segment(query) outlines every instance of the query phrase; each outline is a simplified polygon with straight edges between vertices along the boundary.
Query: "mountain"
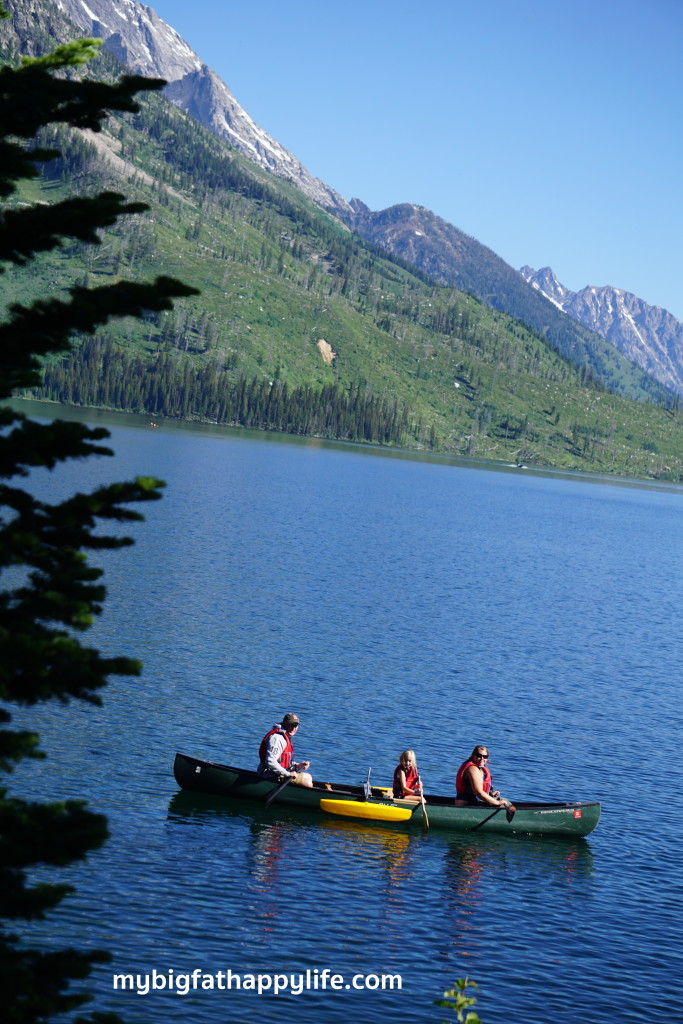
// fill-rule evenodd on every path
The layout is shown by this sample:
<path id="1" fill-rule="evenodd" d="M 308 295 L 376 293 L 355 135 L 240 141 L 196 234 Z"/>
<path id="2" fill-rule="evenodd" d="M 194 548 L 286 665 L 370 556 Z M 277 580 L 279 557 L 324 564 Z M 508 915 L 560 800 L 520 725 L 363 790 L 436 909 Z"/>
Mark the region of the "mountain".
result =
<path id="1" fill-rule="evenodd" d="M 133 0 L 53 0 L 54 5 L 87 34 L 102 37 L 106 49 L 137 73 L 168 79 L 165 95 L 211 131 L 265 170 L 291 181 L 318 205 L 329 211 L 368 241 L 410 262 L 440 282 L 470 292 L 492 307 L 522 320 L 544 336 L 566 357 L 588 368 L 611 389 L 641 400 L 651 401 L 659 392 L 650 377 L 597 335 L 562 313 L 520 278 L 519 274 L 494 252 L 424 208 L 403 204 L 374 214 L 359 199 L 349 202 L 329 186 L 312 176 L 290 152 L 253 122 L 226 86 L 177 33 L 150 8 Z"/>
<path id="2" fill-rule="evenodd" d="M 346 200 L 323 182 L 309 174 L 300 161 L 256 124 L 236 100 L 226 85 L 200 58 L 179 35 L 150 8 L 133 0 L 53 0 L 54 5 L 88 35 L 104 39 L 104 47 L 134 72 L 148 76 L 164 78 L 169 83 L 165 91 L 167 97 L 232 146 L 266 170 L 292 181 L 317 204 L 336 212 L 347 212 L 350 208 Z"/>
<path id="3" fill-rule="evenodd" d="M 357 198 L 351 201 L 352 215 L 343 215 L 346 222 L 364 238 L 412 263 L 440 282 L 474 294 L 486 304 L 528 324 L 542 335 L 565 356 L 580 365 L 589 367 L 611 389 L 640 399 L 651 398 L 657 390 L 651 378 L 593 329 L 580 323 L 538 286 L 532 286 L 515 270 L 489 248 L 423 207 L 409 204 L 401 204 L 382 211 L 372 211 Z"/>
<path id="4" fill-rule="evenodd" d="M 562 285 L 550 267 L 535 271 L 526 265 L 519 270 L 523 279 L 560 309 L 588 328 L 604 337 L 628 358 L 665 385 L 683 395 L 683 324 L 666 310 L 648 304 L 631 293 L 610 286 L 600 287 L 588 286 L 577 292 L 573 292 Z"/>
<path id="5" fill-rule="evenodd" d="M 571 294 L 559 281 L 550 267 L 543 268 L 536 272 L 529 265 L 521 268 L 519 272 L 525 281 L 551 301 L 559 309 L 565 312 L 564 304 Z"/>
<path id="6" fill-rule="evenodd" d="M 73 195 L 112 189 L 148 206 L 147 213 L 123 218 L 93 247 L 71 240 L 24 267 L 8 267 L 0 276 L 0 307 L 62 293 L 74 284 L 105 285 L 119 279 L 150 280 L 160 273 L 178 277 L 201 290 L 168 312 L 137 320 L 112 321 L 93 338 L 79 338 L 72 355 L 46 363 L 44 387 L 36 397 L 77 405 L 128 410 L 152 419 L 179 418 L 431 450 L 483 459 L 683 480 L 683 422 L 672 396 L 660 389 L 658 404 L 636 403 L 605 390 L 590 369 L 564 358 L 539 332 L 461 291 L 439 284 L 412 265 L 362 239 L 287 180 L 252 162 L 160 94 L 142 94 L 138 113 L 110 117 L 99 135 L 57 128 L 40 141 L 61 151 L 39 178 L 25 183 L 6 205 L 36 208 Z M 21 54 L 41 55 L 80 33 L 50 0 L 5 0 L 14 17 L 0 23 L 0 63 L 16 63 Z M 81 72 L 109 81 L 125 70 L 111 51 L 102 53 Z M 516 274 L 519 281 L 540 303 L 556 309 Z"/>

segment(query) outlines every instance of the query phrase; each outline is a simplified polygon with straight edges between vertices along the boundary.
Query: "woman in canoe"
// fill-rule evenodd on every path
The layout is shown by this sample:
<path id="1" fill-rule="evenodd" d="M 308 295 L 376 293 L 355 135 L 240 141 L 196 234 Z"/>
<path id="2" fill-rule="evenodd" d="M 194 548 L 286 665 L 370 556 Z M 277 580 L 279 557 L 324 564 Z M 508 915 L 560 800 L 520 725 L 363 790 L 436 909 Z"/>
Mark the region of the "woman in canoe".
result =
<path id="1" fill-rule="evenodd" d="M 500 791 L 492 789 L 492 778 L 487 762 L 489 756 L 488 749 L 485 745 L 476 745 L 470 756 L 459 768 L 456 779 L 456 806 L 467 806 L 483 804 L 506 807 L 511 806 L 509 802 L 501 797 Z"/>
<path id="2" fill-rule="evenodd" d="M 420 801 L 422 792 L 422 785 L 416 763 L 415 753 L 411 750 L 404 750 L 400 756 L 399 763 L 394 771 L 393 788 L 393 795 L 395 799 L 402 799 Z"/>

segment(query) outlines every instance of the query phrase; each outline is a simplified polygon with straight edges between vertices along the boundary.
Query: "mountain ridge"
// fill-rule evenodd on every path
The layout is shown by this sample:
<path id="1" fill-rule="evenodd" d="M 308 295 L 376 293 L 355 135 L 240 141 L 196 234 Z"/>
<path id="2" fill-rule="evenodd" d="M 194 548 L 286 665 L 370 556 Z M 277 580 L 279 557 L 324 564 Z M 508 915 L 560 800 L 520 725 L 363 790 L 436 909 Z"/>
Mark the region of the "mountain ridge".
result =
<path id="1" fill-rule="evenodd" d="M 527 283 L 519 273 L 488 247 L 424 207 L 414 204 L 399 204 L 381 211 L 372 211 L 360 200 L 352 199 L 352 215 L 343 217 L 347 223 L 365 239 L 410 262 L 441 283 L 475 295 L 480 301 L 525 323 L 544 336 L 563 355 L 581 365 L 587 365 L 611 388 L 621 389 L 620 381 L 628 380 L 628 388 L 651 394 L 655 382 L 641 367 L 637 367 L 610 342 L 560 309 L 538 288 Z"/>
<path id="2" fill-rule="evenodd" d="M 490 249 L 424 208 L 407 203 L 374 213 L 359 200 L 347 201 L 338 192 L 309 173 L 299 160 L 253 121 L 222 80 L 153 9 L 131 0 L 50 0 L 88 34 L 102 35 L 105 48 L 136 72 L 168 79 L 165 95 L 210 130 L 267 171 L 291 181 L 310 198 L 368 241 L 408 261 L 440 282 L 472 293 L 488 305 L 522 320 L 544 336 L 565 356 L 589 367 L 607 386 L 643 400 L 652 400 L 658 391 L 649 373 L 605 339 L 553 305 L 521 279 L 520 275 Z M 397 211 L 406 212 L 409 223 L 421 210 L 421 227 L 398 230 Z"/>
<path id="3" fill-rule="evenodd" d="M 81 282 L 86 286 L 121 279 L 151 279 L 160 274 L 176 276 L 201 291 L 168 313 L 137 322 L 114 321 L 92 339 L 78 338 L 71 356 L 46 364 L 44 397 L 63 403 L 139 412 L 150 418 L 179 418 L 427 449 L 483 459 L 674 480 L 683 479 L 682 423 L 677 405 L 660 389 L 657 405 L 631 401 L 606 391 L 590 368 L 566 359 L 536 331 L 457 289 L 437 285 L 431 277 L 355 235 L 288 180 L 273 175 L 242 155 L 163 96 L 143 93 L 136 114 L 111 115 L 95 149 L 89 136 L 59 128 L 41 143 L 62 153 L 14 197 L 10 205 L 38 207 L 73 195 L 115 190 L 146 205 L 147 212 L 121 221 L 95 247 L 69 242 L 29 266 L 6 270 L 0 280 L 3 301 L 28 303 Z M 23 53 L 39 56 L 76 37 L 74 26 L 49 0 L 6 0 L 17 17 L 0 23 L 0 60 L 14 65 Z M 109 82 L 125 70 L 113 53 L 103 51 L 79 73 Z"/>
<path id="4" fill-rule="evenodd" d="M 346 212 L 349 205 L 342 196 L 319 179 L 312 176 L 296 157 L 255 123 L 236 99 L 226 84 L 154 10 L 133 0 L 50 0 L 56 7 L 87 33 L 104 39 L 104 47 L 132 70 L 143 75 L 168 79 L 165 95 L 220 137 L 265 169 L 293 181 L 307 195 L 324 208 L 337 212 Z"/>
<path id="5" fill-rule="evenodd" d="M 520 269 L 520 275 L 559 309 L 602 336 L 622 352 L 626 357 L 667 386 L 683 395 L 683 324 L 663 307 L 652 306 L 632 293 L 612 286 L 587 286 L 575 293 L 559 282 L 552 268 L 544 267 L 537 271 L 526 265 Z"/>

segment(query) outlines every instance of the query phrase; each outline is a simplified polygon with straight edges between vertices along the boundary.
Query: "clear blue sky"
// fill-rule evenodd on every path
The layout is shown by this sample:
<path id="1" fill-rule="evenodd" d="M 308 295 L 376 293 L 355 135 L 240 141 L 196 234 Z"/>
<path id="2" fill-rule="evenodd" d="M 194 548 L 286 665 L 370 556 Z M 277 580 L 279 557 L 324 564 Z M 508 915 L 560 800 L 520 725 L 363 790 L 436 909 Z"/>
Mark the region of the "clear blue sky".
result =
<path id="1" fill-rule="evenodd" d="M 358 197 L 374 210 L 404 201 L 423 205 L 493 249 L 511 265 L 552 266 L 561 282 L 571 289 L 610 284 L 629 291 L 683 319 L 683 89 L 683 0 L 356 0 L 155 0 L 150 4 L 222 78 L 251 117 L 297 157 L 312 172 L 347 198 Z"/>

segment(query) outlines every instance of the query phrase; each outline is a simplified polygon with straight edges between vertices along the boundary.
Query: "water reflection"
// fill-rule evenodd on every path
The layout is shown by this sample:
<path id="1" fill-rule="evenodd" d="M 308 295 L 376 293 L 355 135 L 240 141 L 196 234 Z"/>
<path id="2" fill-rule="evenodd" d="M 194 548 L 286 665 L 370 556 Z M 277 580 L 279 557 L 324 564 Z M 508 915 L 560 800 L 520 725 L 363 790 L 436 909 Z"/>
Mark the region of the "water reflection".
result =
<path id="1" fill-rule="evenodd" d="M 341 847 L 363 871 L 365 857 L 382 864 L 387 894 L 410 882 L 412 873 L 409 854 L 411 843 L 420 838 L 407 832 L 378 827 L 351 820 L 321 818 L 318 813 L 296 808 L 266 809 L 256 805 L 231 806 L 211 795 L 180 791 L 170 800 L 168 818 L 181 824 L 205 824 L 216 818 L 247 820 L 250 834 L 249 861 L 250 875 L 265 891 L 281 881 L 281 868 L 286 862 L 287 843 L 291 842 L 293 826 L 298 825 L 305 830 L 313 826 L 318 834 L 335 836 L 342 840 Z"/>
<path id="2" fill-rule="evenodd" d="M 367 855 L 380 864 L 383 870 L 381 876 L 375 875 L 383 880 L 381 886 L 390 900 L 396 892 L 410 883 L 414 874 L 413 859 L 415 836 L 405 831 L 395 831 L 389 828 L 380 828 L 360 822 L 322 819 L 319 823 L 320 828 L 328 833 L 339 835 L 350 840 L 348 847 L 361 861 Z"/>
<path id="3" fill-rule="evenodd" d="M 452 923 L 452 945 L 461 956 L 470 956 L 478 948 L 486 945 L 487 939 L 481 932 L 478 913 L 491 894 L 502 886 L 512 884 L 521 889 L 526 885 L 536 886 L 539 875 L 560 889 L 565 899 L 571 900 L 576 889 L 583 886 L 593 873 L 593 854 L 586 839 L 560 840 L 549 837 L 516 837 L 512 840 L 497 836 L 449 841 L 443 860 L 443 883 L 444 905 Z"/>
<path id="4" fill-rule="evenodd" d="M 347 820 L 320 817 L 317 813 L 293 808 L 266 809 L 253 804 L 229 805 L 214 796 L 181 792 L 172 797 L 168 813 L 169 824 L 215 831 L 217 849 L 229 847 L 244 872 L 251 917 L 251 941 L 259 945 L 270 942 L 274 931 L 288 921 L 291 905 L 287 894 L 296 891 L 298 913 L 303 914 L 321 899 L 345 903 L 349 919 L 364 911 L 371 896 L 386 942 L 395 950 L 405 941 L 406 918 L 420 906 L 443 956 L 471 956 L 487 942 L 486 932 L 482 933 L 480 913 L 514 897 L 523 900 L 537 891 L 541 876 L 556 906 L 575 901 L 593 875 L 593 854 L 585 839 L 567 840 L 542 837 L 423 834 Z M 213 843 L 202 836 L 202 846 L 210 850 Z"/>
<path id="5" fill-rule="evenodd" d="M 242 899 L 249 906 L 239 925 L 248 933 L 250 947 L 269 947 L 284 926 L 289 931 L 293 892 L 296 896 L 297 921 L 319 917 L 320 902 L 325 904 L 330 936 L 343 924 L 343 943 L 355 946 L 354 933 L 365 934 L 366 918 L 370 908 L 391 947 L 399 949 L 405 933 L 402 919 L 411 901 L 420 864 L 420 838 L 403 831 L 379 828 L 360 822 L 321 817 L 319 813 L 289 808 L 264 808 L 252 803 L 230 803 L 209 795 L 179 792 L 170 801 L 167 821 L 170 828 L 181 826 L 177 841 L 184 846 L 190 826 L 202 834 L 192 840 L 204 850 L 206 865 L 215 850 L 219 858 L 236 858 L 243 881 Z"/>

